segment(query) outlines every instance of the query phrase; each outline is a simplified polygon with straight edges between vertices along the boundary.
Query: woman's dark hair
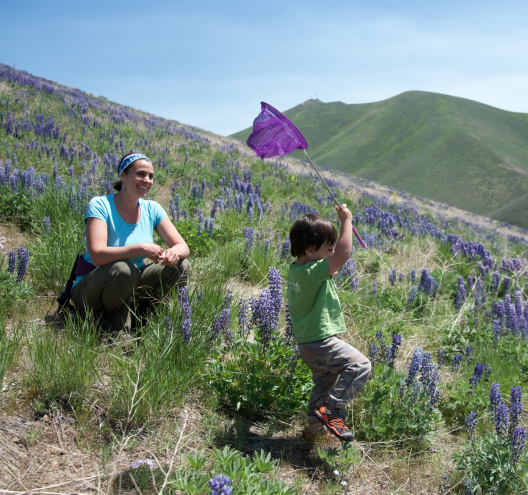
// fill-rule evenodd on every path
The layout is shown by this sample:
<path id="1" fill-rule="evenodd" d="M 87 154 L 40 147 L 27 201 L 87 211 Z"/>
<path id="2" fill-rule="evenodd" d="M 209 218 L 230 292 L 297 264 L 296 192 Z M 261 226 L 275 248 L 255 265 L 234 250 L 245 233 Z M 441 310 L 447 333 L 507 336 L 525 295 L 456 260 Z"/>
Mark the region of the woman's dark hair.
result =
<path id="1" fill-rule="evenodd" d="M 290 231 L 291 255 L 297 257 L 304 255 L 309 247 L 318 250 L 325 242 L 333 246 L 337 241 L 337 232 L 335 226 L 328 220 L 316 214 L 308 214 L 296 221 L 293 225 Z"/>
<path id="2" fill-rule="evenodd" d="M 120 180 L 113 182 L 112 186 L 115 190 L 119 192 L 122 190 L 123 184 L 121 180 L 119 179 Z M 119 170 L 119 168 L 124 159 L 133 154 L 138 153 L 137 151 L 132 151 L 131 149 L 131 152 L 123 156 L 120 160 L 118 165 L 117 170 Z M 125 175 L 129 172 L 129 167 L 126 167 L 124 171 Z"/>

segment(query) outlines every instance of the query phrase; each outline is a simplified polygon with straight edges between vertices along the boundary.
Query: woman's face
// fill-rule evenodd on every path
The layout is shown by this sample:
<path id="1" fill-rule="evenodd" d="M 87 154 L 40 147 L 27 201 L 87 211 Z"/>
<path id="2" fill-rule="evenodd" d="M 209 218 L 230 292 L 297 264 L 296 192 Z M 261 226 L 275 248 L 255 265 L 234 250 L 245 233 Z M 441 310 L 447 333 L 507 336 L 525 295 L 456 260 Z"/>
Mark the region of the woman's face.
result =
<path id="1" fill-rule="evenodd" d="M 144 159 L 140 159 L 130 165 L 127 170 L 128 173 L 122 172 L 121 177 L 120 177 L 125 186 L 125 192 L 130 193 L 139 198 L 146 196 L 153 184 L 154 171 L 152 163 Z"/>

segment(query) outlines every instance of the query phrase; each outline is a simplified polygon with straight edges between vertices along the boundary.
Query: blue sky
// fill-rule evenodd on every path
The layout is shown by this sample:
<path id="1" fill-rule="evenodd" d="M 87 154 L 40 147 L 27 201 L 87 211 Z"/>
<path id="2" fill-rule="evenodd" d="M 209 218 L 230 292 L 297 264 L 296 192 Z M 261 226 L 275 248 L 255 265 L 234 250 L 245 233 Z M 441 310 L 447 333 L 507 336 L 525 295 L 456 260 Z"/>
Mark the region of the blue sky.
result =
<path id="1" fill-rule="evenodd" d="M 251 1 L 105 1 L 76 2 L 56 1 L 40 2 L 19 0 L 1 5 L 0 61 L 43 77 L 158 115 L 226 135 L 250 126 L 264 100 L 283 111 L 316 96 L 324 102 L 362 103 L 382 100 L 408 90 L 431 91 L 469 98 L 511 111 L 528 112 L 528 4 L 527 0 L 429 2 L 384 0 L 312 1 L 295 2 L 287 0 Z"/>

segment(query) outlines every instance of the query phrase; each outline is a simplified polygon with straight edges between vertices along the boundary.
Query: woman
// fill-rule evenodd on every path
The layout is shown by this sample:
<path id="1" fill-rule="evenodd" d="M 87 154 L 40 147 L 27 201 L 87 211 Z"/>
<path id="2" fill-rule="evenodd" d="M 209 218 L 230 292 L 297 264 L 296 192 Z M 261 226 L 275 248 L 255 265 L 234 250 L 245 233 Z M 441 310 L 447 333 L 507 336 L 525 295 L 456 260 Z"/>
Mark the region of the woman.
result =
<path id="1" fill-rule="evenodd" d="M 131 153 L 122 158 L 118 167 L 119 181 L 113 184 L 116 193 L 107 196 L 91 198 L 85 217 L 86 227 L 86 250 L 83 256 L 84 276 L 77 275 L 70 298 L 79 311 L 90 309 L 97 315 L 102 315 L 104 322 L 114 330 L 131 329 L 130 307 L 143 310 L 154 301 L 158 301 L 174 287 L 186 285 L 190 266 L 186 259 L 189 255 L 189 248 L 170 220 L 163 208 L 157 202 L 144 200 L 153 184 L 154 169 L 150 159 L 140 153 Z M 154 228 L 169 248 L 165 250 L 152 242 Z M 149 258 L 153 263 L 145 264 L 144 259 Z"/>

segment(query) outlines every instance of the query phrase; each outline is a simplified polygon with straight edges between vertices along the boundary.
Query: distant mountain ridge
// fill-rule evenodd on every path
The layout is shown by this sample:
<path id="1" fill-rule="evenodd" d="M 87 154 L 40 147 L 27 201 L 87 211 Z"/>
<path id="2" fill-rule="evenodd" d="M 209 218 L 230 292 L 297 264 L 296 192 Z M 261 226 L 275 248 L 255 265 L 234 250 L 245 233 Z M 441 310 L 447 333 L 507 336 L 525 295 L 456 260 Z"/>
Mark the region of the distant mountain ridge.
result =
<path id="1" fill-rule="evenodd" d="M 383 101 L 364 104 L 324 103 L 318 100 L 309 100 L 284 112 L 300 130 L 307 140 L 310 157 L 317 163 L 462 209 L 528 228 L 528 114 L 510 112 L 467 99 L 423 91 L 409 91 Z M 250 127 L 230 136 L 245 141 L 251 132 Z M 302 159 L 304 155 L 296 151 L 293 155 Z"/>

